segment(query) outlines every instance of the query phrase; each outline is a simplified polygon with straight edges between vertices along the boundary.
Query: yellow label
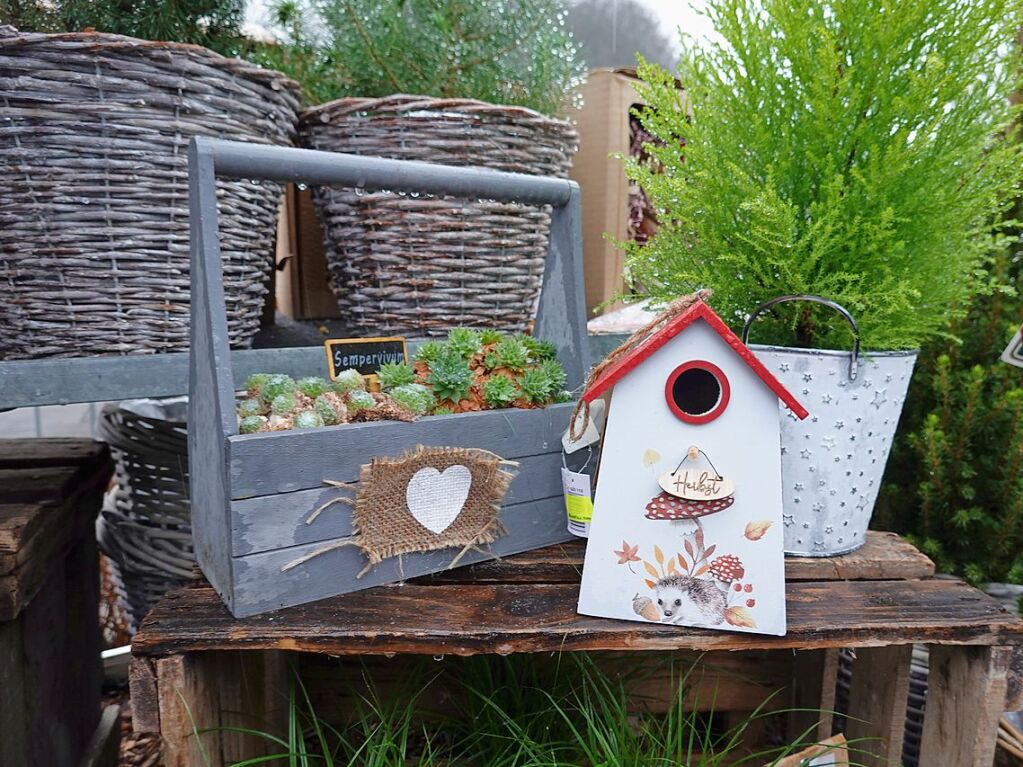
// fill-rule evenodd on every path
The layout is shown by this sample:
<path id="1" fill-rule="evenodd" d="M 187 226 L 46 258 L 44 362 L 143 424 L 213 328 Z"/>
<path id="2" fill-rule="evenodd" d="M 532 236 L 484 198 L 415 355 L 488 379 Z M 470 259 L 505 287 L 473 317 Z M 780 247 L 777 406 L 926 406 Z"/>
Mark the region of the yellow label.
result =
<path id="1" fill-rule="evenodd" d="M 591 521 L 593 512 L 593 503 L 591 499 L 587 497 L 575 495 L 566 495 L 565 498 L 568 518 L 572 521 L 589 523 Z"/>

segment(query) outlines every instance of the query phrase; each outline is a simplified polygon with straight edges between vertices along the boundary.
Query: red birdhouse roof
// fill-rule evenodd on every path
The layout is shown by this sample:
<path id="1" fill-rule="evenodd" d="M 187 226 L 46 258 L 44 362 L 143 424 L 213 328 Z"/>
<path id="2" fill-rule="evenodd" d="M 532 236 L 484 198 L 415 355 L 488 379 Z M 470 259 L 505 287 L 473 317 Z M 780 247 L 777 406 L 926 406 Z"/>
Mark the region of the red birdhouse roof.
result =
<path id="1" fill-rule="evenodd" d="M 703 300 L 697 300 L 690 308 L 671 320 L 607 369 L 581 396 L 584 401 L 591 403 L 610 389 L 626 375 L 696 320 L 703 319 L 800 420 L 808 416 L 808 412 L 801 404 L 728 327 L 712 309 Z"/>

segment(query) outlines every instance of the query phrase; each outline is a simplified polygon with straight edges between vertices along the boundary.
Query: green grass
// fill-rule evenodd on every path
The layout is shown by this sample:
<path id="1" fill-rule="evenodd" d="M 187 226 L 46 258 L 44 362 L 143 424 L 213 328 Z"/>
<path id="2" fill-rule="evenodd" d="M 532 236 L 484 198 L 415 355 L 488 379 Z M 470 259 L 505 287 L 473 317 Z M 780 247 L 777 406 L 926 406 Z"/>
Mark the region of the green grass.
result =
<path id="1" fill-rule="evenodd" d="M 349 712 L 316 710 L 307 687 L 293 668 L 288 689 L 288 729 L 283 736 L 239 728 L 217 728 L 261 737 L 274 746 L 269 755 L 234 763 L 232 767 L 255 765 L 286 765 L 292 767 L 676 767 L 766 766 L 813 743 L 811 726 L 790 744 L 749 751 L 744 741 L 751 728 L 790 711 L 774 708 L 770 697 L 737 723 L 724 727 L 712 700 L 694 700 L 701 665 L 673 661 L 670 657 L 650 663 L 629 663 L 612 672 L 584 652 L 553 655 L 484 656 L 435 662 L 425 659 L 403 678 L 398 690 L 381 691 L 367 673 L 356 694 L 357 703 Z M 654 673 L 669 676 L 672 698 L 660 704 L 661 713 L 637 712 L 635 685 Z"/>

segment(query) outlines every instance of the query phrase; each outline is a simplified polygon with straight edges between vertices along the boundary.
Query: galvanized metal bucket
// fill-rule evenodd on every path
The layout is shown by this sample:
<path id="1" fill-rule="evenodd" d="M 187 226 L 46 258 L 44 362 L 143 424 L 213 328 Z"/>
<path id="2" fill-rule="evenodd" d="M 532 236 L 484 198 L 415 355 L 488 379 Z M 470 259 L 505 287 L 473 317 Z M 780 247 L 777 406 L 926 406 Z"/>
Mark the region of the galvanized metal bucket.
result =
<path id="1" fill-rule="evenodd" d="M 823 350 L 750 345 L 755 354 L 811 413 L 803 422 L 783 406 L 781 432 L 784 540 L 786 553 L 805 556 L 832 556 L 853 551 L 864 542 L 917 354 L 913 351 L 859 353 L 859 328 L 850 313 L 834 302 L 817 296 L 781 296 L 755 308 L 741 333 L 745 344 L 754 320 L 766 309 L 786 301 L 810 301 L 834 308 L 851 326 L 854 338 L 852 351 Z"/>

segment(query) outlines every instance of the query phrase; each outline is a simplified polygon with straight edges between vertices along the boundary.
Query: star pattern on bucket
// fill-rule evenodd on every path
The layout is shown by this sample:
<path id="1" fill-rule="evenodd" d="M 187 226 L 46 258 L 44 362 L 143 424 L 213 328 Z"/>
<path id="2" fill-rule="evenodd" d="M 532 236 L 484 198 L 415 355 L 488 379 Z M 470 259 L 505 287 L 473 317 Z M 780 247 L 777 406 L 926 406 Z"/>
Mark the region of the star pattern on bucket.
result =
<path id="1" fill-rule="evenodd" d="M 887 389 L 881 389 L 876 391 L 875 389 L 873 398 L 870 404 L 879 410 L 884 403 L 887 402 Z"/>

